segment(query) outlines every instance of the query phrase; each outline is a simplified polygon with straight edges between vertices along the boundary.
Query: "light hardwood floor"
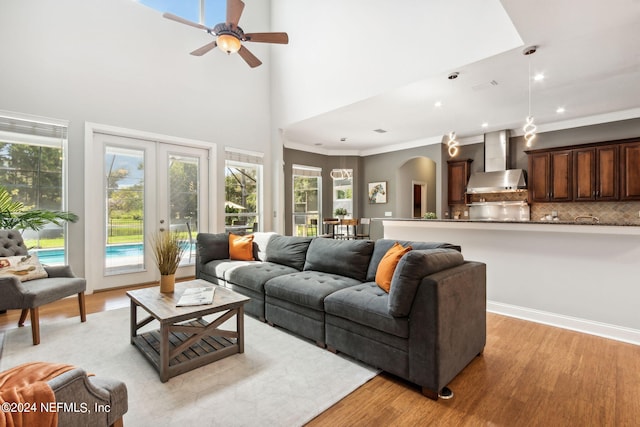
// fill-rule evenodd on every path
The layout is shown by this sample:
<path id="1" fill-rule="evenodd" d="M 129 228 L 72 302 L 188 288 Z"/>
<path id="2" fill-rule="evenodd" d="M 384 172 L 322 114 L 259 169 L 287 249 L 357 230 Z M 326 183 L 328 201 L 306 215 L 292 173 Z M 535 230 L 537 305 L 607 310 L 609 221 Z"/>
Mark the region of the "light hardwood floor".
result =
<path id="1" fill-rule="evenodd" d="M 640 426 L 640 346 L 633 345 L 488 313 L 487 344 L 482 356 L 478 357 L 459 375 L 449 385 L 456 395 L 453 399 L 434 402 L 422 396 L 416 386 L 386 374 L 379 375 L 311 421 L 308 426 L 572 426 Z M 124 289 L 88 294 L 86 300 L 88 313 L 130 306 Z M 41 307 L 40 322 L 48 322 L 78 315 L 77 298 L 70 298 Z M 13 310 L 0 315 L 0 331 L 17 327 L 19 311 Z M 92 324 L 89 316 L 87 328 Z"/>

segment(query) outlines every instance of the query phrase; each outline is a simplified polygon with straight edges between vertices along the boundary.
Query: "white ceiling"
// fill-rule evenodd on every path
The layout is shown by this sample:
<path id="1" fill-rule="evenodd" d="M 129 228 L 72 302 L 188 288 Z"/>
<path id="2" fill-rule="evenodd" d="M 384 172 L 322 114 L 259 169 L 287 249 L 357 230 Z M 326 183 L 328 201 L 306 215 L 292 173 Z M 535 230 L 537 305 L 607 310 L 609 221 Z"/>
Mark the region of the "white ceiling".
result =
<path id="1" fill-rule="evenodd" d="M 272 50 L 274 87 L 274 119 L 283 131 L 285 146 L 328 154 L 372 154 L 412 146 L 440 142 L 445 134 L 454 129 L 462 143 L 482 141 L 482 133 L 509 128 L 518 136 L 528 113 L 529 65 L 532 74 L 543 72 L 545 79 L 531 83 L 531 112 L 540 131 L 640 117 L 640 0 L 398 0 L 393 2 L 382 0 L 327 0 L 323 1 L 273 0 L 272 28 L 289 32 L 291 44 Z M 523 47 L 537 45 L 539 50 L 530 57 L 522 55 Z M 455 71 L 460 73 L 458 79 L 450 80 L 446 76 Z M 559 106 L 567 110 L 561 114 L 555 113 Z M 385 129 L 387 133 L 375 133 L 374 129 Z M 436 101 L 442 101 L 442 107 L 434 107 Z"/>

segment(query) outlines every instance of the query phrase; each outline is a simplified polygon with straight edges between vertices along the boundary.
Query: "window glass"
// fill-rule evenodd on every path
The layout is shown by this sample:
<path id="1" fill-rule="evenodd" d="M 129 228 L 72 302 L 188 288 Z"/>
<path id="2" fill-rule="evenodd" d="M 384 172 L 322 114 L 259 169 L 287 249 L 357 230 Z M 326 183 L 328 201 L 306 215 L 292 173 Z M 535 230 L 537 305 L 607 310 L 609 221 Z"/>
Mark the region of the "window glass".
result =
<path id="1" fill-rule="evenodd" d="M 294 165 L 292 173 L 293 185 L 293 214 L 292 223 L 294 236 L 317 236 L 322 228 L 322 223 L 319 218 L 320 214 L 321 175 L 321 169 L 298 165 Z"/>
<path id="2" fill-rule="evenodd" d="M 344 175 L 346 176 L 341 179 L 333 179 L 333 214 L 336 215 L 336 209 L 343 209 L 343 212 L 347 212 L 339 215 L 353 216 L 353 188 L 352 169 L 345 169 L 349 173 Z"/>
<path id="3" fill-rule="evenodd" d="M 259 230 L 260 205 L 261 165 L 228 160 L 226 160 L 225 175 L 225 225 L 228 231 L 255 231 Z"/>
<path id="4" fill-rule="evenodd" d="M 209 27 L 213 27 L 218 23 L 225 22 L 226 16 L 226 0 L 136 0 L 140 3 L 163 13 L 168 12 L 196 23 L 202 22 Z M 204 20 L 200 21 L 200 7 L 201 1 L 204 1 L 204 11 L 205 13 Z"/>
<path id="5" fill-rule="evenodd" d="M 65 157 L 66 127 L 3 117 L 0 117 L 0 184 L 10 195 L 10 202 L 18 202 L 24 205 L 23 210 L 27 211 L 36 209 L 62 211 L 66 210 L 64 187 L 63 165 Z M 21 230 L 26 245 L 33 252 L 38 253 L 44 263 L 51 265 L 65 264 L 65 227 L 48 223 L 40 231 L 28 230 Z"/>

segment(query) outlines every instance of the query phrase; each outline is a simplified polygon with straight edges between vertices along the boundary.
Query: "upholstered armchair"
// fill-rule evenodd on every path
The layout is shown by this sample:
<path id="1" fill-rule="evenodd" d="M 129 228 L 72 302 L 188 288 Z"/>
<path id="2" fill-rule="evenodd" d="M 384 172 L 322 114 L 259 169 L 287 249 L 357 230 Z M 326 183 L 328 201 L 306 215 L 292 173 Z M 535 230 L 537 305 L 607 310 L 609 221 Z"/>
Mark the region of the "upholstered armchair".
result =
<path id="1" fill-rule="evenodd" d="M 39 307 L 54 301 L 76 294 L 78 299 L 81 321 L 86 322 L 86 314 L 84 293 L 86 289 L 86 279 L 75 277 L 69 266 L 43 266 L 46 273 L 45 277 L 24 281 L 25 277 L 20 274 L 0 276 L 0 310 L 15 309 L 22 309 L 18 326 L 24 326 L 27 314 L 30 314 L 32 330 L 33 345 L 40 344 L 39 319 Z M 28 252 L 20 232 L 16 230 L 0 230 L 0 257 L 15 257 L 22 256 L 28 258 Z M 8 263 L 8 258 L 3 258 L 0 262 Z M 28 269 L 36 269 L 31 265 Z"/>
<path id="2" fill-rule="evenodd" d="M 121 381 L 87 374 L 84 369 L 65 364 L 42 362 L 29 362 L 0 372 L 0 401 L 5 405 L 9 402 L 22 402 L 25 408 L 37 408 L 37 410 L 24 411 L 16 410 L 0 413 L 0 425 L 42 426 L 55 425 L 67 427 L 119 427 L 123 426 L 123 415 L 128 411 L 128 397 L 126 385 Z"/>

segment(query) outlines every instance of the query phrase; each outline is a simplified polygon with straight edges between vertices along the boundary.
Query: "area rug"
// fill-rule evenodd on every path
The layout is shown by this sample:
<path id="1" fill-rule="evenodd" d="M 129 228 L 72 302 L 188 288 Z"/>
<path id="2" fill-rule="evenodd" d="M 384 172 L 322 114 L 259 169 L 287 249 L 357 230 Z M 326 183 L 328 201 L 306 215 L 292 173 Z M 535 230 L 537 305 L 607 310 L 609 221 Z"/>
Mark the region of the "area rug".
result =
<path id="1" fill-rule="evenodd" d="M 81 323 L 77 317 L 55 322 L 41 324 L 41 345 L 32 346 L 30 326 L 6 332 L 0 366 L 2 370 L 30 361 L 43 361 L 73 364 L 99 376 L 120 379 L 127 384 L 130 408 L 124 418 L 124 424 L 130 426 L 171 426 L 182 425 L 205 426 L 292 426 L 303 425 L 376 375 L 377 371 L 339 354 L 333 354 L 308 341 L 258 321 L 250 317 L 245 317 L 245 351 L 173 378 L 162 384 L 156 371 L 129 340 L 129 308 L 123 308 L 89 315 L 86 323 Z"/>

